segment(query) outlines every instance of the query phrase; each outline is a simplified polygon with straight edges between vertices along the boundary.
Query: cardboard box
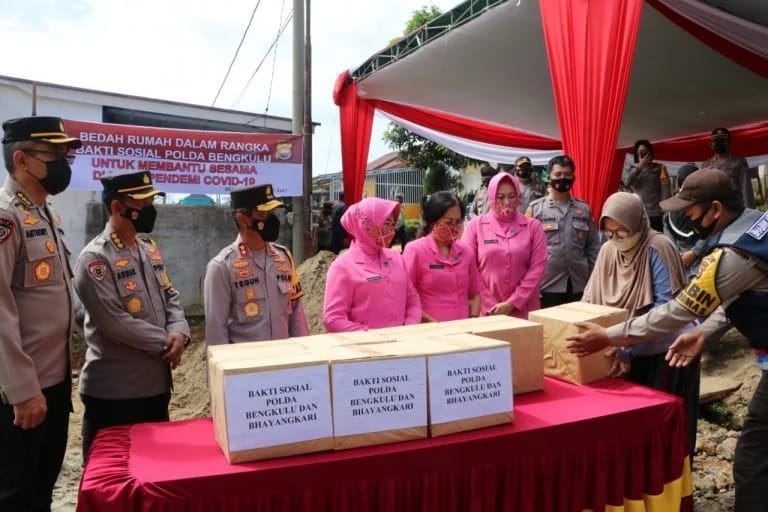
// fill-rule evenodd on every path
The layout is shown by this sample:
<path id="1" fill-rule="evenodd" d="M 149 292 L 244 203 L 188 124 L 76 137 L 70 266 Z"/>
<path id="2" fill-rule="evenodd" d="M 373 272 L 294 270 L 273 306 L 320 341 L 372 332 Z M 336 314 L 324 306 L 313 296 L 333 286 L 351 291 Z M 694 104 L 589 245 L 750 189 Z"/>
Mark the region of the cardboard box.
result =
<path id="1" fill-rule="evenodd" d="M 334 448 L 338 450 L 403 441 L 427 437 L 427 387 L 426 358 L 422 355 L 392 353 L 387 346 L 393 343 L 370 344 L 335 347 L 348 351 L 342 354 L 331 352 L 330 359 L 334 433 Z"/>
<path id="2" fill-rule="evenodd" d="M 496 315 L 498 316 L 484 317 L 485 320 L 470 327 L 469 333 L 486 338 L 504 341 L 510 344 L 512 361 L 513 388 L 514 394 L 519 394 L 542 390 L 544 386 L 544 342 L 543 329 L 541 325 L 532 321 L 527 321 L 513 317 Z"/>
<path id="3" fill-rule="evenodd" d="M 546 375 L 580 385 L 590 383 L 608 376 L 612 362 L 610 358 L 605 357 L 603 350 L 582 358 L 577 357 L 566 348 L 568 337 L 578 333 L 578 329 L 573 323 L 589 321 L 607 327 L 626 321 L 629 315 L 628 310 L 579 302 L 575 302 L 551 308 L 534 311 L 529 314 L 529 320 L 542 323 L 544 336 L 544 370 Z"/>
<path id="4" fill-rule="evenodd" d="M 405 339 L 415 336 L 432 337 L 455 334 L 467 333 L 508 342 L 512 350 L 513 372 L 513 394 L 519 394 L 542 390 L 544 383 L 544 352 L 543 331 L 541 325 L 533 322 L 503 315 L 495 315 L 434 323 L 427 323 L 372 330 L 397 339 Z"/>
<path id="5" fill-rule="evenodd" d="M 464 431 L 510 423 L 513 419 L 513 376 L 511 348 L 510 343 L 469 334 L 454 334 L 435 338 L 438 350 L 433 350 L 427 356 L 429 387 L 429 405 L 430 435 L 434 437 Z"/>
<path id="6" fill-rule="evenodd" d="M 234 463 L 329 450 L 333 448 L 332 411 L 327 359 L 311 353 L 303 353 L 265 357 L 266 351 L 253 359 L 214 358 L 209 360 L 211 406 L 216 440 L 229 462 Z"/>

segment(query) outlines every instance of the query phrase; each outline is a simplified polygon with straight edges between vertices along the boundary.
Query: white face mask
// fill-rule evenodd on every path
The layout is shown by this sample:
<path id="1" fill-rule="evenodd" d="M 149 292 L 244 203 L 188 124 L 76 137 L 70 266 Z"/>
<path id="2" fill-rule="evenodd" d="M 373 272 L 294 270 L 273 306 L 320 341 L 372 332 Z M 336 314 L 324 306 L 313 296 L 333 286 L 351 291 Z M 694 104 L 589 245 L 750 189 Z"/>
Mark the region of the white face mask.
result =
<path id="1" fill-rule="evenodd" d="M 625 252 L 629 251 L 635 247 L 639 241 L 642 234 L 638 232 L 633 235 L 620 240 L 615 238 L 608 240 L 617 250 L 621 252 Z"/>

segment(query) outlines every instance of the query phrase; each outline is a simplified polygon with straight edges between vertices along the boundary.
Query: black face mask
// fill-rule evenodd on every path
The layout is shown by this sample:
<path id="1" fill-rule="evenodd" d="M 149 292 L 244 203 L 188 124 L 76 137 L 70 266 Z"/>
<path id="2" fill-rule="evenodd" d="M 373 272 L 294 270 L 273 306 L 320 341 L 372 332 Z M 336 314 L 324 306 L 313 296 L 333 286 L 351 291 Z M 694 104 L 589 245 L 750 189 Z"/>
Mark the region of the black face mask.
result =
<path id="1" fill-rule="evenodd" d="M 715 153 L 720 154 L 724 154 L 728 153 L 729 145 L 727 141 L 716 141 L 713 145 L 713 149 Z"/>
<path id="2" fill-rule="evenodd" d="M 152 205 L 139 209 L 131 208 L 126 205 L 126 211 L 121 215 L 129 220 L 130 220 L 137 232 L 142 233 L 152 233 L 157 215 L 156 208 Z"/>
<path id="3" fill-rule="evenodd" d="M 265 220 L 253 219 L 250 229 L 258 232 L 263 240 L 267 242 L 273 242 L 278 239 L 280 227 L 280 220 L 274 215 L 272 215 Z"/>
<path id="4" fill-rule="evenodd" d="M 566 192 L 570 191 L 573 186 L 575 180 L 572 178 L 561 178 L 559 179 L 554 179 L 550 180 L 551 185 L 553 189 L 559 192 Z"/>
<path id="5" fill-rule="evenodd" d="M 703 240 L 709 238 L 713 232 L 717 221 L 713 221 L 710 225 L 706 227 L 702 226 L 703 219 L 706 215 L 711 207 L 711 202 L 700 216 L 695 219 L 690 219 L 690 228 L 699 238 Z"/>
<path id="6" fill-rule="evenodd" d="M 32 177 L 36 179 L 46 192 L 51 195 L 56 195 L 64 191 L 68 186 L 70 182 L 72 172 L 69 163 L 65 160 L 45 161 L 47 175 L 44 178 L 40 179 L 29 173 Z"/>
<path id="7" fill-rule="evenodd" d="M 516 172 L 517 176 L 521 179 L 527 180 L 531 178 L 532 174 L 532 169 L 525 167 L 516 170 Z"/>

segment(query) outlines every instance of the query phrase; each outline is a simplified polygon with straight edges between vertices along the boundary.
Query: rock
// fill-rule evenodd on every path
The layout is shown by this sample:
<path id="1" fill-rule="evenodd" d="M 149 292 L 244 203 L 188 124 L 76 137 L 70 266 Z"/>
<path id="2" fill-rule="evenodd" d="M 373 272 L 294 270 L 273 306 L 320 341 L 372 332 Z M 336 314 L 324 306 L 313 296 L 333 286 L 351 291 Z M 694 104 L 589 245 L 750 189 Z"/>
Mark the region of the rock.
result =
<path id="1" fill-rule="evenodd" d="M 741 387 L 741 382 L 722 377 L 706 376 L 702 376 L 701 379 L 699 401 L 700 405 L 720 400 L 730 395 Z"/>
<path id="2" fill-rule="evenodd" d="M 716 454 L 720 459 L 730 461 L 734 461 L 735 450 L 737 442 L 736 438 L 727 437 L 717 446 L 716 450 Z"/>
<path id="3" fill-rule="evenodd" d="M 717 444 L 709 439 L 705 439 L 702 444 L 702 452 L 711 457 L 715 456 L 717 451 Z"/>
<path id="4" fill-rule="evenodd" d="M 732 487 L 734 483 L 732 475 L 730 471 L 724 470 L 720 470 L 714 477 L 714 485 L 716 489 L 720 492 L 726 491 Z"/>

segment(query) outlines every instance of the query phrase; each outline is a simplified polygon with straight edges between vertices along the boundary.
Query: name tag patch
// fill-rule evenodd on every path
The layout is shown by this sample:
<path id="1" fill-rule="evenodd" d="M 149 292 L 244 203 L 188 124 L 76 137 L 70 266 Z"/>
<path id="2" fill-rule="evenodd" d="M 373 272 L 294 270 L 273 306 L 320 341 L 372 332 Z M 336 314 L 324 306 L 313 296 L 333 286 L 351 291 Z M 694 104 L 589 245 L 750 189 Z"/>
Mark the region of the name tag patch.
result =
<path id="1" fill-rule="evenodd" d="M 382 276 L 378 275 L 380 276 L 374 276 L 367 278 L 368 283 L 369 282 L 373 282 L 378 281 L 382 279 Z"/>
<path id="2" fill-rule="evenodd" d="M 483 241 L 484 244 L 497 244 L 498 242 L 498 240 L 496 239 L 488 239 Z"/>
<path id="3" fill-rule="evenodd" d="M 762 215 L 746 232 L 750 236 L 758 240 L 762 240 L 764 236 L 768 233 L 768 212 Z"/>

